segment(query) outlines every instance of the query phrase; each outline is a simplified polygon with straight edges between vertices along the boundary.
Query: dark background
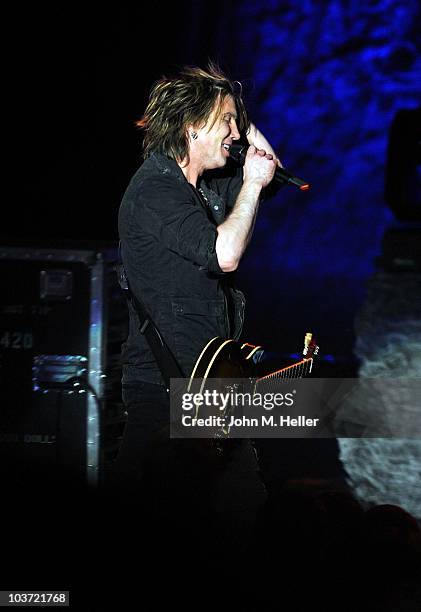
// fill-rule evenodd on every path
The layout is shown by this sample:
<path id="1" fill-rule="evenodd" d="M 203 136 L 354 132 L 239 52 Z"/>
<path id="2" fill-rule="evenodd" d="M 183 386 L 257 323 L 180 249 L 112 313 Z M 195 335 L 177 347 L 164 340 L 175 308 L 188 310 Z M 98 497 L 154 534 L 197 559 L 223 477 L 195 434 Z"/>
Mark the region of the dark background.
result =
<path id="1" fill-rule="evenodd" d="M 316 331 L 321 350 L 317 373 L 354 374 L 355 318 L 366 298 L 366 285 L 382 252 L 383 235 L 397 220 L 384 194 L 390 128 L 398 111 L 417 109 L 420 100 L 419 1 L 411 0 L 279 2 L 214 0 L 210 2 L 155 3 L 135 8 L 64 5 L 16 7 L 3 16 L 3 88 L 2 143 L 7 166 L 3 182 L 1 245 L 59 246 L 116 241 L 118 208 L 127 183 L 141 161 L 141 139 L 133 124 L 142 114 L 152 82 L 182 64 L 204 65 L 213 58 L 235 79 L 240 79 L 253 120 L 270 140 L 288 169 L 312 183 L 312 190 L 304 195 L 290 186 L 262 206 L 251 244 L 240 266 L 238 284 L 247 294 L 248 310 L 244 339 L 289 354 L 299 351 L 305 331 Z M 6 542 L 4 588 L 38 588 L 90 586 L 94 594 L 116 587 L 116 598 L 124 594 L 112 579 L 90 583 L 99 550 L 103 568 L 121 569 L 121 585 L 143 590 L 141 564 L 146 562 L 153 573 L 162 563 L 159 547 L 152 562 L 142 556 L 143 541 L 134 540 L 124 518 L 105 510 L 107 501 L 74 496 L 64 485 L 61 498 L 44 487 L 30 492 L 16 480 L 9 510 L 2 517 Z M 389 168 L 393 177 L 396 160 L 407 159 L 417 124 L 410 119 Z M 388 483 L 388 465 L 405 467 L 404 449 L 390 464 L 378 459 L 373 485 Z M 415 509 L 413 480 L 408 476 L 408 487 L 401 497 L 403 508 Z M 335 565 L 342 576 L 344 555 L 342 549 Z M 124 554 L 127 544 L 136 549 L 134 561 Z M 287 559 L 282 541 L 275 557 Z M 209 573 L 198 587 L 208 593 Z M 306 470 L 313 462 L 297 451 Z M 297 562 L 300 592 L 303 555 Z M 368 556 L 366 576 L 370 581 L 373 567 Z M 324 574 L 319 581 L 322 591 L 329 591 Z M 295 465 L 289 455 L 281 465 Z M 160 583 L 153 596 L 165 592 Z M 363 567 L 360 556 L 352 569 Z M 110 539 L 114 542 L 113 557 L 108 548 Z M 405 465 L 415 467 L 411 455 Z M 354 591 L 358 578 L 346 592 Z M 194 516 L 194 538 L 198 531 Z"/>
<path id="2" fill-rule="evenodd" d="M 239 284 L 248 296 L 247 339 L 287 352 L 298 351 L 305 330 L 316 330 L 327 358 L 353 353 L 353 318 L 365 297 L 365 283 L 375 267 L 385 229 L 395 220 L 383 196 L 390 124 L 398 111 L 418 106 L 420 54 L 416 43 L 420 9 L 416 1 L 352 3 L 331 0 L 326 3 L 193 2 L 125 8 L 30 7 L 9 15 L 4 27 L 11 33 L 5 69 L 7 110 L 4 119 L 8 158 L 14 171 L 6 173 L 5 185 L 10 182 L 0 237 L 3 244 L 64 244 L 66 240 L 95 242 L 117 240 L 117 211 L 127 183 L 140 162 L 141 138 L 133 123 L 141 116 L 152 82 L 183 64 L 205 65 L 209 58 L 216 59 L 233 78 L 241 80 L 252 119 L 270 140 L 288 169 L 312 183 L 312 191 L 304 194 L 288 186 L 262 208 L 252 242 L 240 267 Z"/>

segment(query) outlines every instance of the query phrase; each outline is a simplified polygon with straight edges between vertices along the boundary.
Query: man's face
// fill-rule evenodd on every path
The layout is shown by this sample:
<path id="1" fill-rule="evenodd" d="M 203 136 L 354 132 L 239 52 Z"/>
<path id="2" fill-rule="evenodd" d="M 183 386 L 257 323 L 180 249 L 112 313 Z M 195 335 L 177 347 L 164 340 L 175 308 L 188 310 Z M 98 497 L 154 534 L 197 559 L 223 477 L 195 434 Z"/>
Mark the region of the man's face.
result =
<path id="1" fill-rule="evenodd" d="M 197 140 L 193 141 L 191 148 L 191 153 L 202 167 L 202 170 L 214 169 L 225 166 L 229 154 L 228 149 L 233 140 L 238 140 L 240 137 L 236 122 L 237 118 L 237 113 L 234 100 L 231 96 L 227 96 L 224 100 L 220 109 L 218 103 L 216 103 L 214 110 L 204 127 L 196 130 L 198 135 Z"/>

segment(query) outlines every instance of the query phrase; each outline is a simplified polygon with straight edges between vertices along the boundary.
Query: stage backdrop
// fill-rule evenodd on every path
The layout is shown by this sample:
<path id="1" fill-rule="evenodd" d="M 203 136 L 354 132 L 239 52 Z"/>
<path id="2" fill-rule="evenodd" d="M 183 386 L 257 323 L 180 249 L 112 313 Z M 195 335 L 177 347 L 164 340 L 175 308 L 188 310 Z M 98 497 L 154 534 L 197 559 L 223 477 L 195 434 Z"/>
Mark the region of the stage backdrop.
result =
<path id="1" fill-rule="evenodd" d="M 273 143 L 287 168 L 312 183 L 312 191 L 303 194 L 288 186 L 261 208 L 253 240 L 241 266 L 238 279 L 248 294 L 247 332 L 252 340 L 271 343 L 290 349 L 308 325 L 320 330 L 329 320 L 330 338 L 323 333 L 324 347 L 329 353 L 352 345 L 352 317 L 364 297 L 364 281 L 371 273 L 384 230 L 392 219 L 383 197 L 388 129 L 397 110 L 416 107 L 420 98 L 420 55 L 416 45 L 419 23 L 418 0 L 341 1 L 337 0 L 293 2 L 216 0 L 210 2 L 182 0 L 163 9 L 159 6 L 89 9 L 29 7 L 23 16 L 18 13 L 8 27 L 15 26 L 14 43 L 20 51 L 9 64 L 15 119 L 8 119 L 4 128 L 11 128 L 17 173 L 8 210 L 12 223 L 1 227 L 2 236 L 14 236 L 33 241 L 72 239 L 100 240 L 117 238 L 117 211 L 124 189 L 140 161 L 140 135 L 133 125 L 143 111 L 149 88 L 156 79 L 184 63 L 204 65 L 209 57 L 217 60 L 235 78 L 242 81 L 253 119 Z M 26 206 L 24 216 L 19 202 Z"/>
<path id="2" fill-rule="evenodd" d="M 247 272 L 243 281 L 257 289 L 264 307 L 281 311 L 279 326 L 289 318 L 288 303 L 294 304 L 312 320 L 311 307 L 318 309 L 324 316 L 335 317 L 336 308 L 352 313 L 364 296 L 364 281 L 373 270 L 375 257 L 379 254 L 383 232 L 394 218 L 384 202 L 385 167 L 389 127 L 396 112 L 403 108 L 414 108 L 419 105 L 421 90 L 421 63 L 419 49 L 419 3 L 415 0 L 403 3 L 396 0 L 353 2 L 333 0 L 326 2 L 243 2 L 238 5 L 232 30 L 235 44 L 227 46 L 236 57 L 235 68 L 240 72 L 254 121 L 270 139 L 286 167 L 312 184 L 312 190 L 305 194 L 288 186 L 276 198 L 263 206 L 247 257 Z M 300 286 L 304 288 L 304 294 L 297 298 Z"/>

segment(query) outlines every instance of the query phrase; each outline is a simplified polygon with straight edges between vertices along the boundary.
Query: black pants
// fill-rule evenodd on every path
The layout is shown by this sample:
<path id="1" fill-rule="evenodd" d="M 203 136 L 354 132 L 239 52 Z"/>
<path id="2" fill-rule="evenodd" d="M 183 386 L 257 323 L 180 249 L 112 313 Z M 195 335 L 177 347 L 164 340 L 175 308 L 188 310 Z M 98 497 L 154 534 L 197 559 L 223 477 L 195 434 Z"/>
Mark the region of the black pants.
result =
<path id="1" fill-rule="evenodd" d="M 129 499 L 139 502 L 142 508 L 149 507 L 154 515 L 187 516 L 203 517 L 208 521 L 222 521 L 227 528 L 230 523 L 240 526 L 242 521 L 251 523 L 255 512 L 264 501 L 265 491 L 259 476 L 255 452 L 249 440 L 229 440 L 223 457 L 212 447 L 211 440 L 169 439 L 169 400 L 164 387 L 147 383 L 140 383 L 135 385 L 123 387 L 123 400 L 129 414 L 122 443 L 115 465 L 114 478 L 121 493 Z"/>
<path id="2" fill-rule="evenodd" d="M 156 452 L 156 447 L 164 439 L 169 420 L 169 400 L 165 388 L 160 385 L 140 382 L 132 385 L 123 385 L 122 396 L 128 415 L 121 446 L 116 460 L 114 472 L 115 482 L 120 488 L 134 491 L 140 484 L 146 468 L 146 464 Z"/>

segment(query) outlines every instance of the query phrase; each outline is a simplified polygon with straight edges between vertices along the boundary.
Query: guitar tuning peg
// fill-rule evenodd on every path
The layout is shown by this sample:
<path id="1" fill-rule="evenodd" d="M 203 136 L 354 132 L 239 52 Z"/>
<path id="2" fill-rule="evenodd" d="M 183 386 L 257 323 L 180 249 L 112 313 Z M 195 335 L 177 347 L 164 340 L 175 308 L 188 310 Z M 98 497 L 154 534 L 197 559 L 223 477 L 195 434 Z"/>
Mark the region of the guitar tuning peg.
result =
<path id="1" fill-rule="evenodd" d="M 304 342 L 303 355 L 306 356 L 308 352 L 313 335 L 311 332 L 307 332 L 305 335 Z"/>

